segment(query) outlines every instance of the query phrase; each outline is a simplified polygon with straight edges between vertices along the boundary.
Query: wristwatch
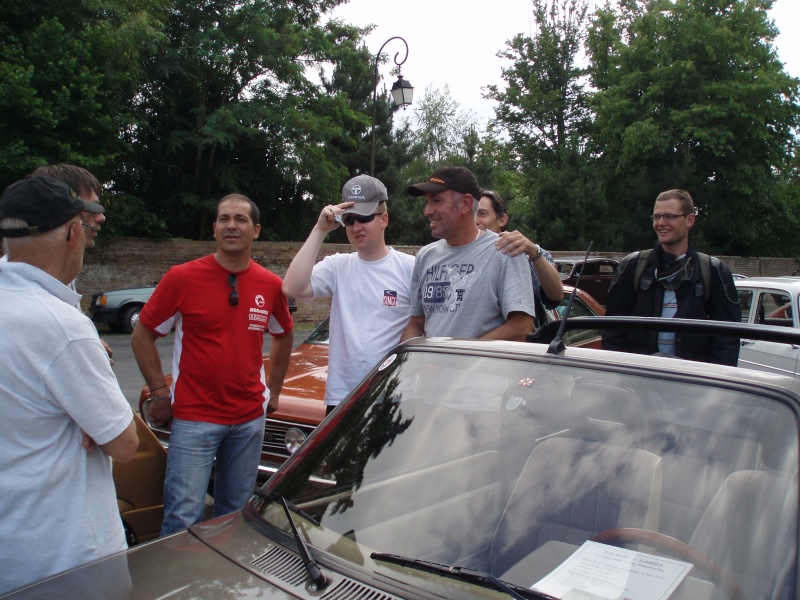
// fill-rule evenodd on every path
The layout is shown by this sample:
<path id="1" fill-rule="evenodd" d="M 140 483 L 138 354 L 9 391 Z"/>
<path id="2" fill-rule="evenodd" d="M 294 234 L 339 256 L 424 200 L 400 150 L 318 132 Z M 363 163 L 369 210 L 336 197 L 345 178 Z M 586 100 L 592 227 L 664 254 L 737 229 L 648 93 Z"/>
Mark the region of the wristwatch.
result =
<path id="1" fill-rule="evenodd" d="M 537 253 L 534 257 L 530 258 L 531 262 L 535 262 L 541 258 L 542 258 L 542 254 L 540 246 L 537 244 L 533 244 L 536 249 Z"/>

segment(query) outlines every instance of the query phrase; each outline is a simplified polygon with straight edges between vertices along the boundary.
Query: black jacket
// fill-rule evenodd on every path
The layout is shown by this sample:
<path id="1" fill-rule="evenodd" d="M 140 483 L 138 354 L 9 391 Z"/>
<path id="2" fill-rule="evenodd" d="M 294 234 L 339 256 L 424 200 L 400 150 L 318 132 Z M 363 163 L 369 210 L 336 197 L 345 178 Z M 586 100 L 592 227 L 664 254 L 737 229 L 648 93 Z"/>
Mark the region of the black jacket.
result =
<path id="1" fill-rule="evenodd" d="M 693 270 L 691 278 L 677 288 L 676 295 L 678 306 L 675 318 L 679 318 L 741 322 L 741 310 L 732 275 L 726 265 L 717 259 L 712 260 L 710 266 L 710 292 L 707 300 L 702 276 L 696 252 L 690 247 L 687 254 L 692 258 Z M 671 258 L 674 262 L 675 257 L 662 251 L 660 244 L 656 244 L 654 250 L 648 257 L 637 292 L 634 288 L 634 276 L 639 258 L 638 252 L 627 256 L 620 263 L 609 290 L 605 314 L 611 316 L 661 316 L 664 289 L 655 279 L 656 267 L 660 265 L 663 273 Z M 676 338 L 676 354 L 679 358 L 737 366 L 740 340 L 723 336 L 701 336 L 677 333 Z M 657 332 L 631 331 L 605 331 L 603 335 L 602 348 L 642 354 L 654 354 L 658 352 Z"/>

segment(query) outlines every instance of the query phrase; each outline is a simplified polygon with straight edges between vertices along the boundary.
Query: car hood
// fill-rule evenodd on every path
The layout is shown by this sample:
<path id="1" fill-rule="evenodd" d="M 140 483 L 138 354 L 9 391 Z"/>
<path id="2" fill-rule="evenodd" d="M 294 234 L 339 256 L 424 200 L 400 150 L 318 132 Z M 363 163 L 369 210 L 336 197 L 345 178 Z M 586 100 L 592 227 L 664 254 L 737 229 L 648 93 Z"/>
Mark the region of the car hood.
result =
<path id="1" fill-rule="evenodd" d="M 108 598 L 145 599 L 189 598 L 284 599 L 302 597 L 287 592 L 237 565 L 236 560 L 248 565 L 262 554 L 269 541 L 251 529 L 239 515 L 219 518 L 192 528 L 191 532 L 184 532 L 136 547 L 126 553 L 118 554 L 21 590 L 10 598 Z M 235 546 L 235 556 L 226 555 Z"/>

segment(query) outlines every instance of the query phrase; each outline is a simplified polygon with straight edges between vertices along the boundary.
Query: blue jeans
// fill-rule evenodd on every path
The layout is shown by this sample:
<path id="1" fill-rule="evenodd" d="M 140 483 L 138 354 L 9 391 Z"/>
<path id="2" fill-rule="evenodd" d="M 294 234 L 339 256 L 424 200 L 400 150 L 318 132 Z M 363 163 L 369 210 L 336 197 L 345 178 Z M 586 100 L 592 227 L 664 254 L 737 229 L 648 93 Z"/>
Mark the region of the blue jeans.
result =
<path id="1" fill-rule="evenodd" d="M 215 470 L 214 493 L 214 517 L 230 513 L 242 508 L 254 491 L 264 433 L 265 415 L 251 421 L 237 425 L 221 425 L 204 422 L 174 419 L 171 430 L 164 490 L 164 516 L 161 532 L 163 536 L 185 529 L 201 520 L 205 506 L 205 497 L 213 466 Z"/>

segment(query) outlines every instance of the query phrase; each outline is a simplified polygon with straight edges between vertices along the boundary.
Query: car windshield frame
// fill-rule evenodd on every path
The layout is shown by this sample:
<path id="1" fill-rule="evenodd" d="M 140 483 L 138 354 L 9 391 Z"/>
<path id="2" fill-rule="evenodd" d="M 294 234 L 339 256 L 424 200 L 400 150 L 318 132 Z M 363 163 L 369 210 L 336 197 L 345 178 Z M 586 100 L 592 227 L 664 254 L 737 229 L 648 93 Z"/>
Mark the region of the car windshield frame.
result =
<path id="1" fill-rule="evenodd" d="M 530 588 L 561 565 L 597 532 L 623 527 L 646 530 L 708 552 L 749 598 L 783 597 L 787 589 L 797 596 L 798 498 L 798 396 L 792 391 L 723 376 L 706 376 L 565 358 L 555 363 L 544 355 L 460 351 L 440 352 L 414 346 L 393 353 L 362 383 L 354 398 L 332 414 L 263 488 L 288 500 L 320 521 L 318 526 L 299 518 L 318 559 L 352 563 L 352 568 L 383 572 L 392 567 L 372 562 L 372 553 L 392 554 L 484 572 L 519 587 Z M 731 531 L 743 526 L 721 516 L 727 495 L 743 477 L 767 482 L 786 493 L 757 496 L 779 513 L 780 528 L 767 512 L 749 511 L 755 532 L 784 532 L 775 548 L 765 550 L 757 538 L 746 548 L 730 542 Z M 694 567 L 670 598 L 713 598 L 724 584 Z M 288 533 L 284 508 L 263 498 L 251 500 L 249 515 Z M 589 492 L 619 505 L 606 511 L 605 503 L 597 504 L 596 524 L 558 523 L 566 513 L 585 510 Z M 742 559 L 759 563 L 762 576 L 739 572 Z M 632 550 L 664 558 L 664 549 L 638 544 Z M 547 533 L 554 527 L 563 527 L 561 534 Z M 598 472 L 613 475 L 600 482 Z M 568 468 L 553 468 L 561 459 Z"/>

